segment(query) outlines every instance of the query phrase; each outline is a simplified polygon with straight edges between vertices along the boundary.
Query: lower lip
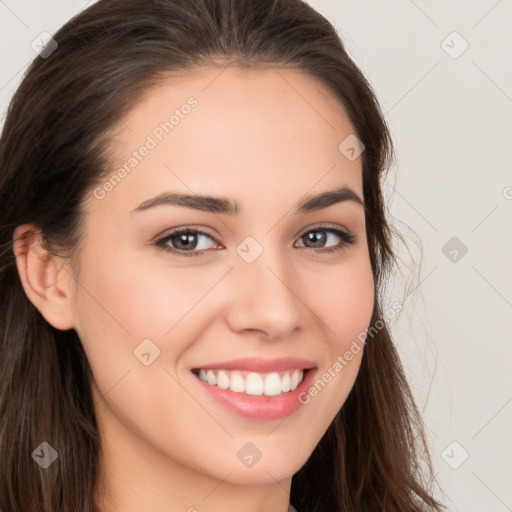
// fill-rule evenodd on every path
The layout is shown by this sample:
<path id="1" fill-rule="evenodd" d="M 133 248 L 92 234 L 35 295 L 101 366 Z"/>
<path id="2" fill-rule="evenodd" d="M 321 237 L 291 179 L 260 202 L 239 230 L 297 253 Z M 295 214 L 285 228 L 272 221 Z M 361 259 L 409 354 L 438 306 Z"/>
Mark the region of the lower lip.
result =
<path id="1" fill-rule="evenodd" d="M 299 396 L 308 389 L 313 379 L 316 372 L 316 368 L 306 370 L 303 380 L 296 389 L 276 396 L 270 396 L 262 395 L 258 396 L 235 392 L 228 389 L 222 389 L 214 385 L 211 385 L 201 380 L 197 375 L 193 374 L 195 378 L 206 392 L 214 399 L 225 406 L 229 409 L 247 418 L 266 420 L 279 419 L 288 416 L 298 409 L 304 404 L 299 400 Z"/>

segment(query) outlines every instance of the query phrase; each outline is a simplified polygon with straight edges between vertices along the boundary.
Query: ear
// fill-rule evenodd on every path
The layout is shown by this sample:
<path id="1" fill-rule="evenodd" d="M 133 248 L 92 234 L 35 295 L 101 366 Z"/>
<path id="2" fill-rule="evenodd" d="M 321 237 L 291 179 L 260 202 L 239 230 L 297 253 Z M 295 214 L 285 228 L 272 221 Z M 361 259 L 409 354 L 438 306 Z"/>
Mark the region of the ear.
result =
<path id="1" fill-rule="evenodd" d="M 13 237 L 13 246 L 19 276 L 26 295 L 47 321 L 56 329 L 67 330 L 74 327 L 74 320 L 71 290 L 72 277 L 70 271 L 66 266 L 67 260 L 52 254 L 46 248 L 39 229 L 30 224 L 22 224 L 15 229 Z"/>

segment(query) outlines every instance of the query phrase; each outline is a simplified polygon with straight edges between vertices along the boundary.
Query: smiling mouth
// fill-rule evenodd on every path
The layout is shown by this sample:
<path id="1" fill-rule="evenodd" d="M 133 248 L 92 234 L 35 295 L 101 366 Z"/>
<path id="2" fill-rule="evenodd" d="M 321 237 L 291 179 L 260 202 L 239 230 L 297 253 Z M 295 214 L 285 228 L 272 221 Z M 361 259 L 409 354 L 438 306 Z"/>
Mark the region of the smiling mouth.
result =
<path id="1" fill-rule="evenodd" d="M 219 369 L 208 369 L 196 368 L 191 371 L 202 381 L 212 386 L 237 393 L 254 396 L 278 396 L 287 393 L 296 389 L 299 384 L 303 381 L 306 375 L 311 369 L 300 368 L 262 373 L 243 370 Z"/>

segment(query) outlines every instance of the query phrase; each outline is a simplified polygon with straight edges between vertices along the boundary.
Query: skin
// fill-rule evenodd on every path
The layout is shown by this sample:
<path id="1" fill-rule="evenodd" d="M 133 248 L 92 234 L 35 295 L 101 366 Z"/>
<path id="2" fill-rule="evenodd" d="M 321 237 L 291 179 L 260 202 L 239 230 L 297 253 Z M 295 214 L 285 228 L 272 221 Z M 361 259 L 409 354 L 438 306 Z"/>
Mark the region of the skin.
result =
<path id="1" fill-rule="evenodd" d="M 345 201 L 314 212 L 295 215 L 292 208 L 303 197 L 347 185 L 363 200 L 361 157 L 350 162 L 337 147 L 354 130 L 341 104 L 313 79 L 296 71 L 280 69 L 253 70 L 202 68 L 182 78 L 168 78 L 134 106 L 111 141 L 110 177 L 145 141 L 148 134 L 193 95 L 199 104 L 118 184 L 100 200 L 88 194 L 78 275 L 73 273 L 68 260 L 47 254 L 35 235 L 15 244 L 20 277 L 28 297 L 55 328 L 77 330 L 94 372 L 92 387 L 104 451 L 101 502 L 103 511 L 208 512 L 229 510 L 287 512 L 292 477 L 305 463 L 348 396 L 359 370 L 362 350 L 313 399 L 283 420 L 253 420 L 237 415 L 206 395 L 189 369 L 209 363 L 251 356 L 270 358 L 297 356 L 315 361 L 320 377 L 370 323 L 374 299 L 374 285 L 367 245 L 363 207 L 354 201 Z M 234 216 L 165 205 L 130 214 L 140 203 L 165 191 L 222 196 L 239 202 L 242 211 Z M 199 236 L 203 253 L 190 257 L 174 254 L 154 245 L 156 239 L 183 225 L 205 230 L 214 238 Z M 356 243 L 328 254 L 300 237 L 323 222 L 356 235 Z M 250 235 L 264 248 L 262 254 L 250 265 L 236 253 L 236 247 Z M 150 338 L 161 354 L 147 367 L 132 353 L 143 339 Z M 257 446 L 263 457 L 249 469 L 235 455 L 247 441 Z M 336 234 L 319 230 L 329 236 L 323 246 L 336 246 L 342 241 Z M 17 227 L 15 239 L 34 227 L 25 225 Z"/>

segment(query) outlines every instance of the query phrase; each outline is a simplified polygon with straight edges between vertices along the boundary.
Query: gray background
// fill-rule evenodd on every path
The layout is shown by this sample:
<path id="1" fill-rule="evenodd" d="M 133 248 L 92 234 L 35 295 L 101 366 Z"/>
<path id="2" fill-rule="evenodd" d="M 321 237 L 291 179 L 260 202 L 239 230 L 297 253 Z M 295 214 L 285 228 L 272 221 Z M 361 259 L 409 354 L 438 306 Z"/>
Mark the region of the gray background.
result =
<path id="1" fill-rule="evenodd" d="M 389 174 L 385 187 L 394 224 L 404 237 L 407 245 L 397 244 L 401 267 L 388 286 L 387 301 L 403 303 L 404 310 L 391 327 L 425 423 L 437 476 L 444 493 L 438 495 L 453 512 L 512 512 L 512 388 L 511 384 L 512 276 L 510 265 L 512 250 L 512 176 L 509 169 L 512 161 L 512 4 L 511 0 L 471 1 L 398 0 L 374 1 L 309 0 L 311 4 L 336 26 L 351 56 L 366 74 L 380 101 L 396 145 L 397 163 Z M 94 2 L 71 0 L 0 0 L 0 112 L 2 125 L 7 105 L 34 53 L 30 43 L 43 31 L 52 34 L 73 15 Z"/>

